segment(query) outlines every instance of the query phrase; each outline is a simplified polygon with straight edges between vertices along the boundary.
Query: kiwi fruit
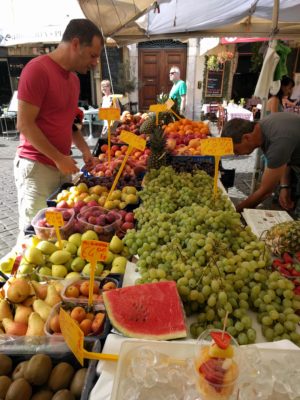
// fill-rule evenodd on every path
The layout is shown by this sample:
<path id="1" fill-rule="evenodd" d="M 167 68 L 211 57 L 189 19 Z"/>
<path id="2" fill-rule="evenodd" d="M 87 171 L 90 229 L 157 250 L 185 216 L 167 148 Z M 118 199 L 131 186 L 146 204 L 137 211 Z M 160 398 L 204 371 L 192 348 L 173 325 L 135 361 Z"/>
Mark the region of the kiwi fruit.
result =
<path id="1" fill-rule="evenodd" d="M 12 374 L 12 379 L 15 380 L 20 378 L 24 378 L 24 374 L 28 363 L 30 362 L 28 361 L 22 361 L 24 362 L 20 362 L 15 368 Z"/>
<path id="2" fill-rule="evenodd" d="M 42 385 L 47 382 L 51 372 L 52 368 L 52 363 L 51 359 L 48 355 L 42 354 L 37 354 L 32 356 L 28 363 L 24 373 L 24 378 L 30 383 L 34 385 L 38 386 Z"/>
<path id="3" fill-rule="evenodd" d="M 4 354 L 0 354 L 0 376 L 4 375 L 8 375 L 11 373 L 12 369 L 12 361 L 10 357 Z"/>
<path id="4" fill-rule="evenodd" d="M 51 400 L 53 396 L 53 392 L 49 390 L 45 389 L 42 389 L 35 393 L 31 398 L 31 400 Z"/>
<path id="5" fill-rule="evenodd" d="M 75 400 L 75 398 L 73 394 L 68 390 L 67 389 L 63 389 L 55 393 L 55 394 L 52 398 L 52 400 Z"/>
<path id="6" fill-rule="evenodd" d="M 84 386 L 86 374 L 87 372 L 87 368 L 80 368 L 75 374 L 71 383 L 70 390 L 74 396 L 79 398 L 80 397 Z"/>
<path id="7" fill-rule="evenodd" d="M 69 386 L 71 382 L 72 378 L 74 374 L 74 368 L 69 364 L 65 362 L 61 362 L 54 367 L 50 375 L 48 382 L 48 387 L 55 392 L 60 390 L 63 389 L 67 389 Z"/>
<path id="8" fill-rule="evenodd" d="M 4 375 L 2 376 L 0 376 L 0 400 L 4 400 L 6 396 L 6 394 L 12 382 L 12 380 L 8 377 Z"/>
<path id="9" fill-rule="evenodd" d="M 30 400 L 31 398 L 32 393 L 32 389 L 29 383 L 23 378 L 19 378 L 14 381 L 10 385 L 6 395 L 5 400 Z"/>

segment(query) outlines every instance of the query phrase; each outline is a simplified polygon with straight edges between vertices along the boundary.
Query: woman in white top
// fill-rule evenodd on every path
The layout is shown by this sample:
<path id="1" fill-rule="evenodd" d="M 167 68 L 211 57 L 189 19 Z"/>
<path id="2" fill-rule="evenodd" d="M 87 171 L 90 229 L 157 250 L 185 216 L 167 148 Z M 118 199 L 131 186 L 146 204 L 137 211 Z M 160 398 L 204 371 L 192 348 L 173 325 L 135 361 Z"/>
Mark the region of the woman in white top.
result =
<path id="1" fill-rule="evenodd" d="M 104 108 L 116 107 L 120 109 L 120 105 L 118 99 L 117 100 L 116 98 L 114 103 L 113 100 L 111 90 L 111 84 L 109 80 L 105 80 L 101 81 L 102 103 L 101 107 Z M 101 137 L 102 136 L 107 136 L 108 124 L 107 120 L 104 120 L 104 124 Z"/>

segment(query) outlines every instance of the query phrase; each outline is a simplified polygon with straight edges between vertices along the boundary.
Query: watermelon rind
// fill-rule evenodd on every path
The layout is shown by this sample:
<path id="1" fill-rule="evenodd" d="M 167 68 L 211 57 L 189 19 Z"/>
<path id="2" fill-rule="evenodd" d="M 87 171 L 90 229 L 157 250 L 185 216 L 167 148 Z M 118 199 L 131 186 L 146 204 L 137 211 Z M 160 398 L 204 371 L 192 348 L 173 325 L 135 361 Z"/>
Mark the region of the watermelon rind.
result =
<path id="1" fill-rule="evenodd" d="M 165 340 L 185 338 L 187 333 L 183 308 L 177 289 L 175 281 L 167 281 L 166 282 L 148 283 L 135 286 L 130 286 L 105 292 L 103 294 L 103 299 L 108 316 L 114 328 L 124 335 L 128 337 L 152 340 Z"/>

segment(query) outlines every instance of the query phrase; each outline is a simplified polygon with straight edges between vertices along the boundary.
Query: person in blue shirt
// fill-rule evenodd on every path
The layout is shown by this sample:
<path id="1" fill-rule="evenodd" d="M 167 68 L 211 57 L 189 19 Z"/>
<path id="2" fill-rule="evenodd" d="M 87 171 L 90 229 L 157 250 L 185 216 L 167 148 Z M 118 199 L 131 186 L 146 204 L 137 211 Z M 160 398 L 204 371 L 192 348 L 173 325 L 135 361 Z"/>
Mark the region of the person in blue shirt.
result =
<path id="1" fill-rule="evenodd" d="M 172 66 L 169 73 L 171 83 L 173 81 L 173 85 L 170 92 L 169 97 L 171 99 L 176 102 L 179 112 L 183 116 L 186 110 L 186 98 L 187 88 L 186 83 L 182 80 L 180 78 L 180 69 L 176 66 Z"/>

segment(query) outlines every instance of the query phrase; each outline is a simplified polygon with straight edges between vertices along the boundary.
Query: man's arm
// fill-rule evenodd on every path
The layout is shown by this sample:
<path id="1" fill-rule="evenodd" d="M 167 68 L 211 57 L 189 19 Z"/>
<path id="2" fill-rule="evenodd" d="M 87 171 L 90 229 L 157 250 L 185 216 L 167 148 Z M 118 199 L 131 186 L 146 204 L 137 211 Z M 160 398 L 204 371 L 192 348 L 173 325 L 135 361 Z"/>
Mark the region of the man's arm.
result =
<path id="1" fill-rule="evenodd" d="M 33 105 L 24 101 L 19 100 L 18 105 L 17 128 L 26 138 L 38 151 L 46 156 L 54 162 L 59 170 L 64 174 L 72 174 L 78 172 L 75 161 L 69 156 L 65 156 L 60 152 L 50 143 L 45 135 L 36 124 L 36 119 L 38 115 L 39 111 L 39 107 Z"/>
<path id="2" fill-rule="evenodd" d="M 181 95 L 181 101 L 180 110 L 180 114 L 184 114 L 185 113 L 186 105 L 186 95 L 184 94 L 185 95 Z"/>
<path id="3" fill-rule="evenodd" d="M 286 169 L 286 165 L 280 166 L 282 167 L 272 169 L 266 168 L 263 174 L 261 183 L 259 189 L 257 190 L 246 199 L 237 205 L 236 209 L 239 213 L 245 208 L 255 208 L 259 204 L 266 198 L 271 195 L 272 192 L 280 181 Z"/>

